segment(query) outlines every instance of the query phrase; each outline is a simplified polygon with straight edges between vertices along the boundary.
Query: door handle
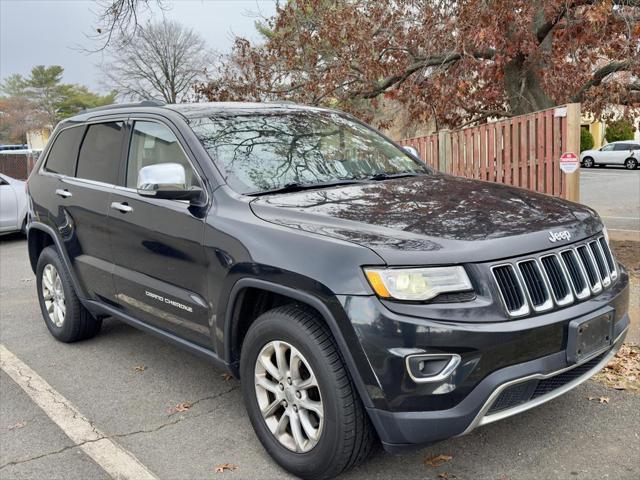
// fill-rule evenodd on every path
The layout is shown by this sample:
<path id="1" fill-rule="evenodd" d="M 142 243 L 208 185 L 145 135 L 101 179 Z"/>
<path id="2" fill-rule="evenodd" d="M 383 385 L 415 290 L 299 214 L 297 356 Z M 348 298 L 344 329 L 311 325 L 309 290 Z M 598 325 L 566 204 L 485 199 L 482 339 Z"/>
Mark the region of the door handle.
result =
<path id="1" fill-rule="evenodd" d="M 133 208 L 126 203 L 114 202 L 111 204 L 111 208 L 119 211 L 122 213 L 129 213 L 129 212 L 133 211 Z"/>
<path id="2" fill-rule="evenodd" d="M 57 195 L 64 198 L 68 198 L 72 196 L 72 193 L 70 192 L 66 189 L 56 189 L 55 191 L 56 195 Z"/>

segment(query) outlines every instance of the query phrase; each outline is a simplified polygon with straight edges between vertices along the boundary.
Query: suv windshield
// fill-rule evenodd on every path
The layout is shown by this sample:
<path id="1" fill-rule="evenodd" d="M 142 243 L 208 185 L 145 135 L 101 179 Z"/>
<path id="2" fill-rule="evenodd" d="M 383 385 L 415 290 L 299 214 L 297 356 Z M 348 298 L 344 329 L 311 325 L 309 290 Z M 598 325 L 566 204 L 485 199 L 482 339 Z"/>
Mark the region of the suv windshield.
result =
<path id="1" fill-rule="evenodd" d="M 430 172 L 426 166 L 422 165 L 374 131 L 361 124 L 336 113 L 307 111 L 298 113 L 246 114 L 218 115 L 190 120 L 193 130 L 211 156 L 222 170 L 226 180 L 233 189 L 244 194 L 252 194 L 295 186 L 326 186 L 338 183 L 368 179 L 383 180 L 391 176 L 406 174 L 422 174 Z"/>

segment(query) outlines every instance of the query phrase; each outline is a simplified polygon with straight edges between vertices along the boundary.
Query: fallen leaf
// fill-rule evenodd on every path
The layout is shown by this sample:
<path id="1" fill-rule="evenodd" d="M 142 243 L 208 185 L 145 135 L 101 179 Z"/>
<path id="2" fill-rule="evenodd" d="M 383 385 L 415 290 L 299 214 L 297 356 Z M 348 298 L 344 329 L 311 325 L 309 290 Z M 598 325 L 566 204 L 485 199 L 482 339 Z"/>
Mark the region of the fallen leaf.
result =
<path id="1" fill-rule="evenodd" d="M 224 463 L 216 466 L 214 471 L 216 472 L 214 473 L 223 473 L 227 470 L 232 471 L 237 469 L 237 466 L 233 464 L 228 463 Z"/>
<path id="2" fill-rule="evenodd" d="M 589 396 L 588 399 L 589 401 L 596 400 L 601 404 L 608 404 L 610 399 L 608 398 L 610 397 L 597 397 Z"/>
<path id="3" fill-rule="evenodd" d="M 455 474 L 451 474 L 447 472 L 442 472 L 437 475 L 438 477 L 439 478 L 447 480 L 454 480 L 458 478 Z"/>
<path id="4" fill-rule="evenodd" d="M 624 386 L 624 390 L 640 392 L 640 355 L 640 346 L 628 343 L 625 343 L 617 353 L 610 361 L 603 371 L 595 375 L 593 378 L 608 387 L 620 390 L 620 386 Z"/>
<path id="5" fill-rule="evenodd" d="M 138 365 L 134 367 L 134 371 L 138 372 L 142 372 L 146 370 L 148 368 L 144 365 Z"/>
<path id="6" fill-rule="evenodd" d="M 7 426 L 7 430 L 11 431 L 13 430 L 20 429 L 26 426 L 27 422 L 25 421 L 20 421 L 15 424 L 8 427 Z"/>
<path id="7" fill-rule="evenodd" d="M 234 378 L 231 374 L 227 373 L 224 373 L 221 375 L 224 381 L 227 382 L 233 379 Z"/>
<path id="8" fill-rule="evenodd" d="M 441 454 L 436 456 L 430 457 L 424 460 L 424 462 L 425 466 L 432 467 L 439 467 L 453 458 L 452 456 L 443 454 Z"/>
<path id="9" fill-rule="evenodd" d="M 169 415 L 172 415 L 179 412 L 183 412 L 187 411 L 191 408 L 192 404 L 189 402 L 182 402 L 174 406 L 170 407 L 166 410 Z"/>

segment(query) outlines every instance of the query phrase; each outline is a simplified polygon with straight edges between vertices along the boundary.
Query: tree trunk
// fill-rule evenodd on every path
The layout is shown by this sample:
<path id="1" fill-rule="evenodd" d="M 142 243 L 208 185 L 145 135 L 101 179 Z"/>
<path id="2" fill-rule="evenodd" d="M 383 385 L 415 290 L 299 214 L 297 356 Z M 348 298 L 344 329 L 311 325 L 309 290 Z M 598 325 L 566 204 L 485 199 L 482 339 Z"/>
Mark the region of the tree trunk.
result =
<path id="1" fill-rule="evenodd" d="M 504 69 L 504 81 L 511 113 L 514 115 L 520 115 L 548 108 L 553 107 L 553 102 L 541 85 L 540 79 L 536 72 L 538 65 L 528 65 L 524 57 L 520 55 L 508 63 Z"/>

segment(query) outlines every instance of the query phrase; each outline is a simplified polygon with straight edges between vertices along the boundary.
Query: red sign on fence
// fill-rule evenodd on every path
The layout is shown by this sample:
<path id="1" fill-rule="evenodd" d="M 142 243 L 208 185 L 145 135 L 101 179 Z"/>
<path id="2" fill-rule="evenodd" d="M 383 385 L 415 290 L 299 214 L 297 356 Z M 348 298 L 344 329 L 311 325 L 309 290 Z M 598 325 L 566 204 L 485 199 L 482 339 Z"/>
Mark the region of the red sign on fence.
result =
<path id="1" fill-rule="evenodd" d="M 561 155 L 560 160 L 560 167 L 561 171 L 567 174 L 574 173 L 578 169 L 579 165 L 579 159 L 577 155 L 571 152 L 566 152 Z"/>

